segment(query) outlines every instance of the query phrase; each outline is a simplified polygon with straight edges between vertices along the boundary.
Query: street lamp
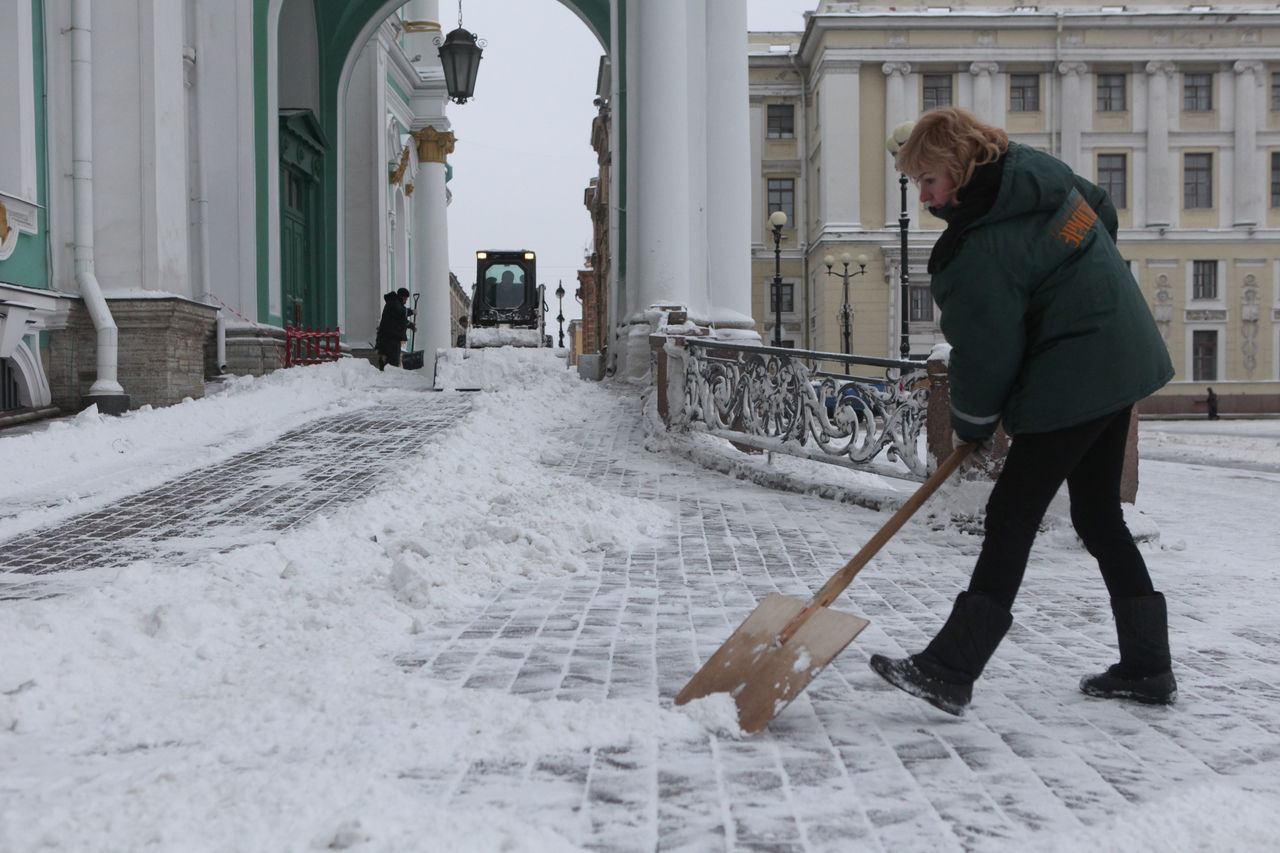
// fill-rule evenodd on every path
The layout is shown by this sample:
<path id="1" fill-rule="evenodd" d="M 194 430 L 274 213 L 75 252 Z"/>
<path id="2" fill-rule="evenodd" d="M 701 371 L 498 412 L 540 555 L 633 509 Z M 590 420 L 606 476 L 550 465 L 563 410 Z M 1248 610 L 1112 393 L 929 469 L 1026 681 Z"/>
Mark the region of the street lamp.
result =
<path id="1" fill-rule="evenodd" d="M 901 330 L 900 351 L 902 360 L 908 359 L 910 353 L 909 334 L 909 283 L 908 260 L 908 231 L 909 219 L 907 211 L 907 194 L 908 176 L 899 170 L 899 181 L 901 201 L 901 210 L 899 219 L 900 241 Z M 886 142 L 889 153 L 894 156 L 896 165 L 896 154 L 911 135 L 915 123 L 910 121 L 899 124 Z"/>
<path id="2" fill-rule="evenodd" d="M 559 335 L 558 344 L 560 348 L 564 348 L 564 325 L 563 304 L 563 297 L 566 293 L 561 280 L 558 284 L 555 294 L 558 299 L 559 312 L 557 317 L 557 321 L 559 326 Z"/>
<path id="3" fill-rule="evenodd" d="M 774 346 L 782 347 L 782 282 L 780 272 L 780 245 L 783 227 L 787 224 L 787 214 L 781 210 L 776 210 L 769 215 L 768 222 L 772 228 L 775 247 L 775 275 L 773 281 L 773 295 L 775 311 Z"/>
<path id="4" fill-rule="evenodd" d="M 843 287 L 843 303 L 839 313 L 842 320 L 843 346 L 843 353 L 847 355 L 851 354 L 851 329 L 852 311 L 849 301 L 849 281 L 852 277 L 866 273 L 867 256 L 863 253 L 857 256 L 859 270 L 851 273 L 848 268 L 853 259 L 848 252 L 843 252 L 839 259 L 843 265 L 843 273 L 835 273 L 833 267 L 837 260 L 829 254 L 824 257 L 823 262 L 827 268 L 827 275 L 837 275 L 842 279 Z"/>
<path id="5" fill-rule="evenodd" d="M 458 104 L 462 104 L 473 97 L 474 89 L 484 42 L 462 27 L 462 4 L 459 0 L 458 27 L 445 36 L 443 42 L 437 37 L 435 41 L 441 61 L 448 95 L 451 100 Z"/>

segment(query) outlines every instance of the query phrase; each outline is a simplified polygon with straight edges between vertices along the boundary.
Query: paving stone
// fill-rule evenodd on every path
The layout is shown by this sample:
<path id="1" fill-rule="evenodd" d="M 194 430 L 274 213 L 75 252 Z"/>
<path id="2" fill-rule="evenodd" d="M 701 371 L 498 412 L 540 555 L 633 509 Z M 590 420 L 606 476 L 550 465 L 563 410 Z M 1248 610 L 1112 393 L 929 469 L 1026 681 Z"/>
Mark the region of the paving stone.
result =
<path id="1" fill-rule="evenodd" d="M 449 427 L 471 408 L 467 397 L 425 393 L 417 403 L 365 409 L 314 420 L 282 435 L 268 449 L 251 450 L 54 526 L 38 529 L 0 542 L 4 562 L 0 569 L 0 598 L 28 597 L 40 584 L 19 583 L 15 575 L 34 575 L 117 566 L 162 553 L 187 555 L 188 560 L 207 550 L 245 544 L 297 526 L 321 512 L 365 496 L 400 463 L 382 451 L 388 441 L 406 446 L 431 440 L 431 436 Z"/>
<path id="2" fill-rule="evenodd" d="M 1075 678 L 1115 654 L 1110 611 L 1087 553 L 1074 564 L 1049 566 L 1034 555 L 1008 637 L 978 685 L 967 717 L 950 718 L 895 690 L 868 671 L 868 654 L 917 652 L 931 638 L 966 579 L 980 540 L 941 549 L 924 529 L 907 525 L 834 605 L 874 622 L 764 732 L 741 742 L 715 733 L 680 747 L 644 737 L 607 749 L 555 750 L 529 758 L 490 759 L 443 767 L 422 756 L 401 772 L 437 810 L 510 809 L 532 819 L 553 813 L 557 830 L 583 849 L 606 851 L 975 851 L 998 848 L 1043 828 L 1098 826 L 1181 785 L 1204 785 L 1249 772 L 1251 779 L 1280 779 L 1280 637 L 1250 627 L 1217 634 L 1218 644 L 1177 652 L 1183 700 L 1173 709 L 1093 701 L 1075 691 Z M 396 661 L 412 677 L 470 689 L 509 691 L 535 702 L 622 701 L 671 705 L 672 698 L 763 597 L 775 591 L 805 599 L 884 522 L 875 512 L 800 495 L 776 493 L 645 451 L 642 424 L 602 415 L 599 423 L 576 424 L 560 433 L 559 473 L 666 507 L 675 521 L 671 532 L 631 548 L 584 556 L 587 568 L 571 577 L 510 584 L 475 616 L 426 621 Z M 389 471 L 381 447 L 388 434 L 422 439 L 456 421 L 466 406 L 428 395 L 417 410 L 355 412 L 301 426 L 275 443 L 52 528 L 0 544 L 15 567 L 0 577 L 0 599 L 56 594 L 59 574 L 157 553 L 221 547 L 288 528 L 373 488 Z M 625 403 L 640 411 L 635 395 L 623 390 Z"/>

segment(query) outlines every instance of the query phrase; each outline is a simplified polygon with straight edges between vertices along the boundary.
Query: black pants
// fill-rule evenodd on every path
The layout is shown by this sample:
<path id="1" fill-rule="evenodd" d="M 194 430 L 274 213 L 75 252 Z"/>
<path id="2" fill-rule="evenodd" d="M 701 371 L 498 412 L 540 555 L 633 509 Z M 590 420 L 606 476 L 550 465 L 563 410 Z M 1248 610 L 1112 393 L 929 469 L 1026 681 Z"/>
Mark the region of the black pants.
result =
<path id="1" fill-rule="evenodd" d="M 393 342 L 384 342 L 380 341 L 375 345 L 380 357 L 379 369 L 382 369 L 385 365 L 400 366 L 401 360 L 401 347 L 399 341 Z"/>
<path id="2" fill-rule="evenodd" d="M 1120 498 L 1120 486 L 1131 414 L 1128 408 L 1092 421 L 1048 433 L 1016 436 L 987 504 L 984 542 L 968 589 L 984 593 L 1010 607 L 1017 593 L 1037 530 L 1048 506 L 1065 479 L 1068 486 L 1073 525 L 1090 553 L 1096 558 L 1111 597 L 1145 596 L 1154 592 L 1146 565 L 1124 521 Z"/>

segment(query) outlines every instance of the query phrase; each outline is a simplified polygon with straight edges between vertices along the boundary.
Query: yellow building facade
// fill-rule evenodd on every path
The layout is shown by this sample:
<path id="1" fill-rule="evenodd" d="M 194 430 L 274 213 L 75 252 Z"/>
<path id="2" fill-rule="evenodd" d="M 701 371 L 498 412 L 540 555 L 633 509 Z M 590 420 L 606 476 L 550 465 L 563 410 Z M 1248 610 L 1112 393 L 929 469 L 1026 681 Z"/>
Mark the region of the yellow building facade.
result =
<path id="1" fill-rule="evenodd" d="M 783 345 L 832 352 L 843 351 L 844 258 L 849 259 L 849 337 L 853 355 L 896 358 L 903 354 L 902 316 L 907 314 L 906 348 L 912 358 L 924 357 L 942 338 L 928 290 L 927 258 L 944 224 L 921 207 L 913 187 L 905 187 L 909 245 L 904 289 L 900 245 L 903 187 L 885 144 L 894 127 L 931 107 L 954 103 L 1009 131 L 1012 138 L 1053 154 L 1111 193 L 1120 217 L 1119 246 L 1154 313 L 1177 371 L 1174 381 L 1143 406 L 1152 413 L 1202 411 L 1209 386 L 1226 413 L 1280 412 L 1280 9 L 1258 5 L 1172 7 L 1168 4 L 906 7 L 874 7 L 852 2 L 822 2 L 799 33 L 752 33 L 749 46 L 753 222 L 753 312 L 763 341 L 772 343 L 780 307 Z M 777 248 L 766 217 L 779 208 L 789 216 Z M 771 299 L 776 268 L 782 281 L 780 306 Z"/>

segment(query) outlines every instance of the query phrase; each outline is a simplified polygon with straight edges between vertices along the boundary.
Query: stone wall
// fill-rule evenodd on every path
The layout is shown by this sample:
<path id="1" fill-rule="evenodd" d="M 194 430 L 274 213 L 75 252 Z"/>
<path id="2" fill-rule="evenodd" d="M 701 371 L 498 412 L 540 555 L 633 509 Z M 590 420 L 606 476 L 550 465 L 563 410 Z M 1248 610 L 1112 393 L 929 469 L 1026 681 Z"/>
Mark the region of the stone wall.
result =
<path id="1" fill-rule="evenodd" d="M 215 325 L 217 308 L 174 295 L 165 297 L 107 298 L 108 306 L 118 330 L 117 379 L 130 399 L 131 409 L 145 405 L 164 406 L 204 395 L 205 371 L 205 345 Z M 83 408 L 83 399 L 97 378 L 97 334 L 87 310 L 79 300 L 72 305 L 65 329 L 50 332 L 48 375 L 54 404 L 64 411 L 73 412 Z"/>
<path id="2" fill-rule="evenodd" d="M 264 326 L 228 325 L 225 332 L 226 362 L 221 372 L 234 375 L 264 375 L 284 366 L 286 331 L 281 328 Z M 216 327 L 206 343 L 206 358 L 205 367 L 207 375 L 214 376 L 220 372 L 216 363 Z"/>

